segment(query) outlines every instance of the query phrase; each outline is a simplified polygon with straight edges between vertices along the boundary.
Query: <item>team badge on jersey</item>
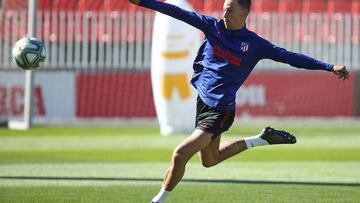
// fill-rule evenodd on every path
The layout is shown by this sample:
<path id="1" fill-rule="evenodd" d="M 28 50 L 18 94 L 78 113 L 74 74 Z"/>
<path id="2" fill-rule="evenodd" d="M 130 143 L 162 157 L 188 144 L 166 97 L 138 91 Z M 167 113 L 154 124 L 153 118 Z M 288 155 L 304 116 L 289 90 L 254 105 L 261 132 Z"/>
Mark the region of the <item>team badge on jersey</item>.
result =
<path id="1" fill-rule="evenodd" d="M 243 52 L 247 52 L 249 48 L 249 43 L 241 42 L 241 46 L 240 47 Z"/>

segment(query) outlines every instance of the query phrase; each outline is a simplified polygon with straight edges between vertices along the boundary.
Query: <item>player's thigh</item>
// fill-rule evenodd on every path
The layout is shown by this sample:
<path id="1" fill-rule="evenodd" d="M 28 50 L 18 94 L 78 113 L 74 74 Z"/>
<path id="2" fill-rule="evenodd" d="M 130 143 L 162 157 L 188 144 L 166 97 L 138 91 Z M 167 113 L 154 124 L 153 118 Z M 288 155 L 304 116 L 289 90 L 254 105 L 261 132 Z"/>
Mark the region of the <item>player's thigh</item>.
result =
<path id="1" fill-rule="evenodd" d="M 198 152 L 205 147 L 212 141 L 211 136 L 212 138 L 212 134 L 199 129 L 195 129 L 193 133 L 179 144 L 175 149 L 174 152 L 175 154 L 179 154 L 185 156 L 191 157 L 193 155 Z"/>
<path id="2" fill-rule="evenodd" d="M 216 160 L 219 156 L 219 148 L 221 137 L 221 135 L 217 136 L 216 137 L 216 138 L 211 141 L 207 146 L 202 149 L 201 150 L 199 153 L 200 159 L 203 161 L 212 161 Z"/>

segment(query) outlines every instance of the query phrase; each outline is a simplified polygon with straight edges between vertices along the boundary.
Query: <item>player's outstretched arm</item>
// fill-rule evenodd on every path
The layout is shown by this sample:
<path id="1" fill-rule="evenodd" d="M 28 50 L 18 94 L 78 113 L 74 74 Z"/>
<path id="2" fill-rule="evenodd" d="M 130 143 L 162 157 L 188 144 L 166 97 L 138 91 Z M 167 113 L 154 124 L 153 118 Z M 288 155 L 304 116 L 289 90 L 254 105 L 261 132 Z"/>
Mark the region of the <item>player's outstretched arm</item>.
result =
<path id="1" fill-rule="evenodd" d="M 141 0 L 128 0 L 130 3 L 138 5 L 140 1 Z"/>
<path id="2" fill-rule="evenodd" d="M 333 65 L 299 53 L 292 52 L 280 47 L 276 46 L 269 42 L 265 40 L 264 46 L 265 48 L 261 51 L 259 55 L 263 58 L 270 59 L 280 62 L 286 63 L 294 67 L 307 69 L 312 70 L 325 70 L 331 72 L 336 75 L 340 79 L 344 80 L 349 79 L 349 73 L 344 65 Z"/>
<path id="3" fill-rule="evenodd" d="M 205 16 L 193 11 L 188 11 L 181 8 L 177 6 L 158 0 L 128 0 L 128 2 L 147 8 L 157 11 L 174 18 L 184 22 L 204 32 L 208 32 L 210 28 L 214 23 L 216 19 L 211 17 Z"/>
<path id="4" fill-rule="evenodd" d="M 349 79 L 350 75 L 349 77 L 349 72 L 347 71 L 346 66 L 342 65 L 334 65 L 332 69 L 332 72 L 337 76 L 338 76 L 339 79 L 343 79 L 344 80 Z"/>

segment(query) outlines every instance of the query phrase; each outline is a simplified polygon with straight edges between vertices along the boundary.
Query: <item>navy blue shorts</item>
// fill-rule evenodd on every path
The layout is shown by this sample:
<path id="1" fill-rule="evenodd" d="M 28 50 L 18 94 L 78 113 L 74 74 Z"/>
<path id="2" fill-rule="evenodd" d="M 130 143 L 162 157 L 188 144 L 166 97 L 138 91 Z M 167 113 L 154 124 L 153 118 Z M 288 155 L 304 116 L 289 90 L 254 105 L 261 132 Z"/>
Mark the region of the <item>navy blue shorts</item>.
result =
<path id="1" fill-rule="evenodd" d="M 198 95 L 197 100 L 196 122 L 195 125 L 196 129 L 200 129 L 206 132 L 213 134 L 212 139 L 214 139 L 230 128 L 233 123 L 235 116 L 235 109 L 230 111 L 224 112 L 219 111 L 212 108 L 205 104 L 199 96 Z"/>

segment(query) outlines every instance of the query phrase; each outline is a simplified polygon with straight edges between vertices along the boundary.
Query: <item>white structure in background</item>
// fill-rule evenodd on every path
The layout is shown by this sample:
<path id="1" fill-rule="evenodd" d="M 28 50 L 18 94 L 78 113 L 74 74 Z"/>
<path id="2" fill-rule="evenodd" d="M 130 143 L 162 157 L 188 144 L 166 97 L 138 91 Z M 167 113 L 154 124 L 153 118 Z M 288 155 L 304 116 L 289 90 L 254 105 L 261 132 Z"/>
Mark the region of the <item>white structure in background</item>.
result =
<path id="1" fill-rule="evenodd" d="M 194 128 L 196 108 L 196 90 L 189 84 L 192 74 L 192 65 L 196 55 L 200 42 L 200 38 L 199 31 L 195 28 L 185 23 L 157 12 L 156 14 L 154 24 L 152 47 L 151 68 L 152 86 L 156 111 L 162 135 L 169 135 L 175 133 L 191 132 Z M 192 6 L 185 0 L 169 0 L 167 2 L 178 6 L 187 10 L 192 10 Z"/>
<path id="2" fill-rule="evenodd" d="M 28 70 L 26 71 L 25 72 L 25 87 L 24 108 L 24 120 L 22 121 L 10 121 L 8 124 L 9 129 L 20 130 L 27 130 L 32 127 L 33 119 L 33 83 L 34 83 L 33 79 L 34 77 L 32 71 Z M 28 0 L 29 4 L 28 13 L 28 36 L 33 37 L 37 37 L 36 22 L 37 4 L 37 0 Z"/>

